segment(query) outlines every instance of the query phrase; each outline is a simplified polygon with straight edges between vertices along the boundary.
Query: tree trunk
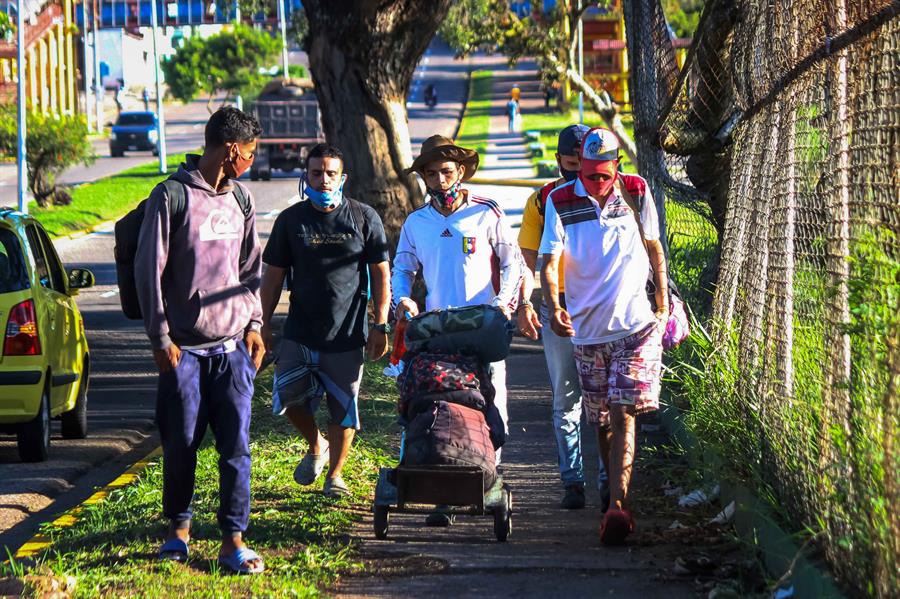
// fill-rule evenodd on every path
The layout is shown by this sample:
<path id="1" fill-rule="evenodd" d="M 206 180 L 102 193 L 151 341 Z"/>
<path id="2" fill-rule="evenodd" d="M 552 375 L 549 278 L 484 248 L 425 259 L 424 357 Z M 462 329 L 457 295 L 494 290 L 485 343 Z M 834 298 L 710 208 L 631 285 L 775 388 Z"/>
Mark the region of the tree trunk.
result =
<path id="1" fill-rule="evenodd" d="M 638 164 L 638 159 L 636 145 L 625 128 L 620 115 L 615 104 L 605 90 L 598 92 L 573 69 L 569 68 L 565 73 L 567 78 L 577 90 L 581 91 L 612 132 L 618 139 L 622 150 L 634 164 Z"/>
<path id="2" fill-rule="evenodd" d="M 414 177 L 402 174 L 412 161 L 406 109 L 406 97 L 417 64 L 450 6 L 450 0 L 371 0 L 361 1 L 307 0 L 304 4 L 310 27 L 306 43 L 312 75 L 322 115 L 323 128 L 327 140 L 341 149 L 345 156 L 348 195 L 373 206 L 381 216 L 392 248 L 398 237 L 400 228 L 406 216 L 419 202 L 421 193 Z"/>

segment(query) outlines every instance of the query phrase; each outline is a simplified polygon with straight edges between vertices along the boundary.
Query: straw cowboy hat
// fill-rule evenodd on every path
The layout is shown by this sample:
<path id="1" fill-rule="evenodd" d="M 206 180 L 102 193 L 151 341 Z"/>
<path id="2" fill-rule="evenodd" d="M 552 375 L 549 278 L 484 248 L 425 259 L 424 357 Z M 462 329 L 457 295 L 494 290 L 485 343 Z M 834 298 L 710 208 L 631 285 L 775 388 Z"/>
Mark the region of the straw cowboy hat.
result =
<path id="1" fill-rule="evenodd" d="M 465 173 L 462 178 L 463 182 L 469 180 L 476 172 L 479 162 L 478 152 L 455 145 L 450 139 L 440 135 L 435 135 L 430 137 L 423 142 L 420 154 L 415 160 L 410 168 L 404 171 L 408 174 L 415 172 L 424 176 L 423 170 L 425 166 L 433 162 L 442 162 L 451 161 L 459 163 L 465 167 Z"/>

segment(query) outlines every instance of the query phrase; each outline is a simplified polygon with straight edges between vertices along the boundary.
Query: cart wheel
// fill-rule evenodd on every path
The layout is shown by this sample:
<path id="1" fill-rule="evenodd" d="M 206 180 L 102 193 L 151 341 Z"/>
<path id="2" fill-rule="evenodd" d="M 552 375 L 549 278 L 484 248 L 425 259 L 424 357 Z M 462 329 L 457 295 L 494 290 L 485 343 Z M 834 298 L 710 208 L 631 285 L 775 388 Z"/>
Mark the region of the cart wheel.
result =
<path id="1" fill-rule="evenodd" d="M 389 510 L 388 506 L 380 505 L 376 505 L 374 508 L 374 534 L 377 539 L 383 539 L 387 538 L 389 526 Z"/>
<path id="2" fill-rule="evenodd" d="M 259 178 L 259 171 L 256 169 L 251 169 L 250 172 L 250 177 L 251 181 L 257 181 Z"/>
<path id="3" fill-rule="evenodd" d="M 271 178 L 271 171 L 269 170 L 261 170 L 260 172 L 260 176 L 263 181 L 269 181 Z"/>
<path id="4" fill-rule="evenodd" d="M 511 508 L 511 497 L 509 493 L 504 490 L 504 501 L 499 505 L 495 507 L 493 511 L 494 519 L 494 532 L 497 540 L 501 542 L 505 542 L 512 531 Z"/>

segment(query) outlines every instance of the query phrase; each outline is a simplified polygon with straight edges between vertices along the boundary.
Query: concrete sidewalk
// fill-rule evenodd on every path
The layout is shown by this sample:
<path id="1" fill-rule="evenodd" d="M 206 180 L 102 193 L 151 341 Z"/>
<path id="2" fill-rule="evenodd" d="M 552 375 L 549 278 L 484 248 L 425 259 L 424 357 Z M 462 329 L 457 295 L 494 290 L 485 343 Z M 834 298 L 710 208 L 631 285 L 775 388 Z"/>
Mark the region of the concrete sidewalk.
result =
<path id="1" fill-rule="evenodd" d="M 525 111 L 537 110 L 544 105 L 540 90 L 537 71 L 533 61 L 523 61 L 514 69 L 508 68 L 504 59 L 492 63 L 492 96 L 486 153 L 476 174 L 477 179 L 486 183 L 471 184 L 467 186 L 474 194 L 490 198 L 498 202 L 505 213 L 511 228 L 519 229 L 525 201 L 542 182 L 536 178 L 536 172 L 531 160 L 521 131 L 512 132 L 508 131 L 508 118 L 506 114 L 506 105 L 510 98 L 513 86 L 518 85 L 521 91 L 520 106 Z M 510 186 L 506 185 L 491 185 L 489 181 L 512 180 L 535 180 L 533 185 Z"/>
<path id="2" fill-rule="evenodd" d="M 539 102 L 540 94 L 537 72 L 532 62 L 523 60 L 515 69 L 505 68 L 498 68 L 493 71 L 492 82 L 492 96 L 487 153 L 483 165 L 478 172 L 480 177 L 490 179 L 530 179 L 535 177 L 535 171 L 523 140 L 522 131 L 510 132 L 506 108 L 513 86 L 518 85 L 521 91 L 520 105 L 524 108 L 537 97 Z"/>
<path id="3" fill-rule="evenodd" d="M 671 514 L 655 513 L 645 506 L 636 513 L 639 528 L 626 547 L 606 548 L 598 541 L 600 495 L 590 481 L 597 480 L 596 438 L 587 428 L 583 437 L 587 486 L 587 509 L 569 512 L 558 507 L 563 492 L 557 469 L 556 445 L 551 425 L 551 404 L 545 360 L 538 344 L 518 340 L 508 361 L 510 436 L 504 450 L 505 479 L 513 491 L 513 533 L 505 544 L 494 540 L 491 517 L 458 517 L 455 525 L 444 529 L 424 528 L 422 515 L 391 514 L 388 539 L 375 540 L 370 513 L 353 529 L 352 538 L 361 544 L 360 552 L 367 575 L 344 577 L 335 592 L 338 596 L 410 598 L 430 597 L 588 597 L 613 596 L 640 599 L 651 597 L 685 598 L 695 596 L 692 580 L 672 575 L 673 543 L 653 543 L 655 531 L 664 530 L 671 521 Z M 657 480 L 638 470 L 636 494 L 663 495 Z M 683 552 L 685 547 L 674 546 L 674 551 Z"/>

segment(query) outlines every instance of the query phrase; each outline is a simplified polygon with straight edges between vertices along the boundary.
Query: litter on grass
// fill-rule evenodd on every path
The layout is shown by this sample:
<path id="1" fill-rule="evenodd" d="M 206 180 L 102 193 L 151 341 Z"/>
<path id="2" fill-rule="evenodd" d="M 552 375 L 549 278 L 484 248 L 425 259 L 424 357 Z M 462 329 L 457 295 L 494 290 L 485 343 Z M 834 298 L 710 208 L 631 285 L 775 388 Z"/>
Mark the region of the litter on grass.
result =
<path id="1" fill-rule="evenodd" d="M 719 485 L 715 485 L 708 493 L 702 489 L 698 489 L 680 497 L 678 503 L 679 507 L 694 507 L 707 504 L 709 503 L 718 497 L 720 490 Z"/>
<path id="2" fill-rule="evenodd" d="M 732 501 L 721 511 L 713 518 L 708 522 L 711 524 L 723 525 L 731 522 L 734 517 L 736 508 L 735 501 Z"/>

